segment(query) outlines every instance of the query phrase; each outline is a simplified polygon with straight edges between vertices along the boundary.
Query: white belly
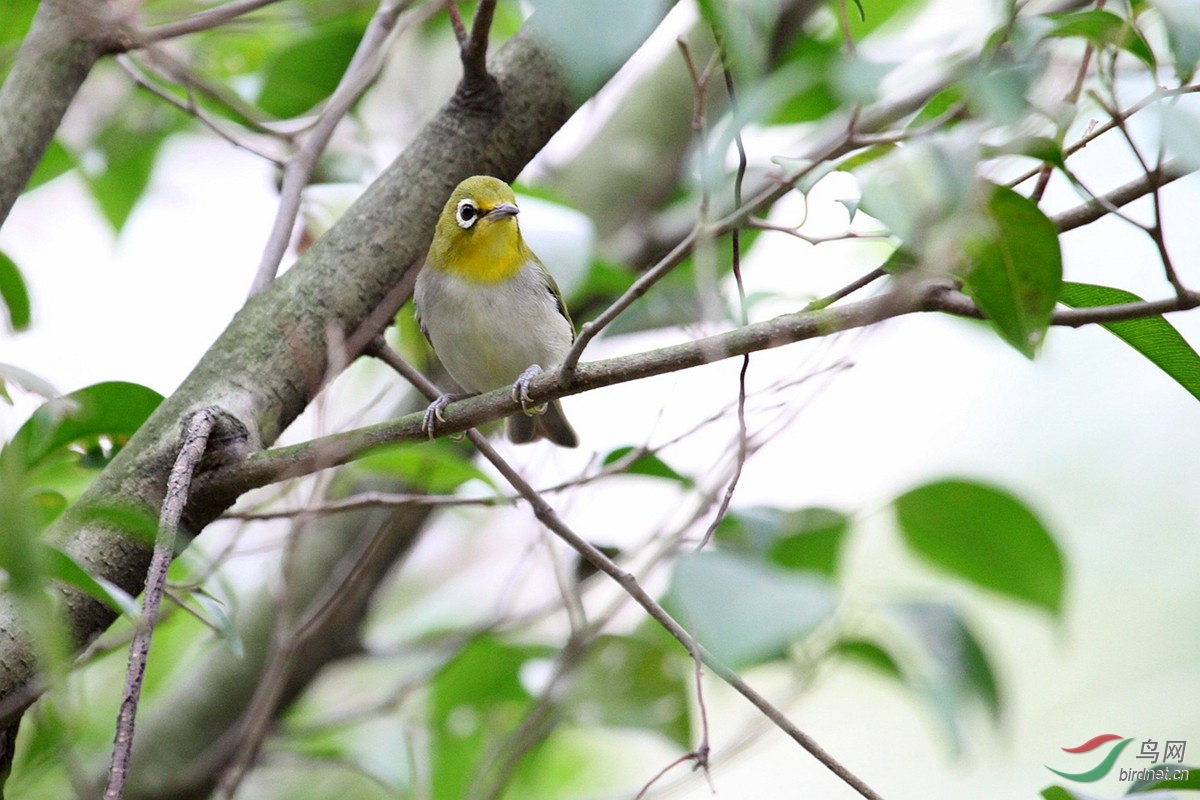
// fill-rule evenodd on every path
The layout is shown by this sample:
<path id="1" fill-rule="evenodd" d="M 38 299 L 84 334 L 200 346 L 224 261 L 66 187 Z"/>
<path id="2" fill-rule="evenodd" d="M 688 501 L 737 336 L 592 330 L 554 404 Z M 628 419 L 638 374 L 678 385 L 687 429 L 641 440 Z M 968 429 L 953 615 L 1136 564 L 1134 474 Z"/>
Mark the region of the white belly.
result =
<path id="1" fill-rule="evenodd" d="M 512 384 L 525 369 L 534 363 L 548 370 L 560 364 L 572 341 L 573 331 L 535 267 L 527 266 L 513 280 L 496 284 L 475 282 L 441 271 L 423 267 L 416 283 L 415 302 L 419 319 L 443 365 L 461 387 L 471 392 L 484 392 Z"/>

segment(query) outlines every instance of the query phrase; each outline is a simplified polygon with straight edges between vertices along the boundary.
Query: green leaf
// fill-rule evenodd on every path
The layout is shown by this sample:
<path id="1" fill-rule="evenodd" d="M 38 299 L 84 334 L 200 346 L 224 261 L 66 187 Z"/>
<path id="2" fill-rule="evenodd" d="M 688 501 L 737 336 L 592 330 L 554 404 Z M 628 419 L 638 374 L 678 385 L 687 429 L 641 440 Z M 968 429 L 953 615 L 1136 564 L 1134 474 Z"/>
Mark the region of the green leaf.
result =
<path id="1" fill-rule="evenodd" d="M 840 107 L 840 101 L 830 80 L 841 61 L 840 43 L 831 39 L 817 39 L 798 35 L 795 42 L 781 58 L 781 64 L 765 79 L 764 87 L 768 96 L 774 98 L 773 109 L 764 121 L 767 124 L 789 124 L 819 120 Z"/>
<path id="2" fill-rule="evenodd" d="M 768 51 L 775 12 L 771 3 L 760 0 L 697 0 L 703 20 L 716 34 L 726 53 L 725 61 L 739 82 L 747 84 L 764 73 L 767 67 Z"/>
<path id="3" fill-rule="evenodd" d="M 787 510 L 762 506 L 730 510 L 717 528 L 714 538 L 724 546 L 760 561 L 790 570 L 817 572 L 832 577 L 837 570 L 841 545 L 849 529 L 850 518 L 841 512 L 821 507 Z"/>
<path id="4" fill-rule="evenodd" d="M 1103 327 L 1139 352 L 1200 401 L 1200 356 L 1162 315 L 1131 320 L 1103 323 Z M 1121 304 L 1143 302 L 1139 296 L 1117 288 L 1082 283 L 1064 283 L 1059 298 L 1064 305 L 1077 308 L 1090 308 Z"/>
<path id="5" fill-rule="evenodd" d="M 30 301 L 26 285 L 18 266 L 5 254 L 0 251 L 0 298 L 7 310 L 8 327 L 14 332 L 27 329 L 31 321 Z"/>
<path id="6" fill-rule="evenodd" d="M 627 474 L 662 478 L 677 482 L 686 487 L 694 486 L 694 480 L 677 472 L 657 456 L 651 453 L 643 453 L 626 466 L 623 472 Z M 602 466 L 607 467 L 625 459 L 636 449 L 632 446 L 622 446 L 609 452 L 602 461 Z"/>
<path id="7" fill-rule="evenodd" d="M 487 766 L 486 754 L 495 750 L 505 736 L 515 729 L 534 700 L 521 681 L 521 669 L 531 659 L 548 657 L 550 649 L 512 646 L 492 636 L 482 636 L 471 641 L 433 681 L 430 687 L 430 705 L 432 717 L 431 761 L 432 765 L 430 796 L 452 798 L 465 797 L 475 775 Z"/>
<path id="8" fill-rule="evenodd" d="M 291 118 L 306 112 L 327 98 L 333 92 L 354 55 L 361 38 L 361 30 L 340 28 L 325 31 L 289 45 L 274 56 L 265 67 L 265 78 L 257 99 L 258 107 L 279 118 Z"/>
<path id="9" fill-rule="evenodd" d="M 42 405 L 18 431 L 0 454 L 1 459 L 15 459 L 15 463 L 27 471 L 41 465 L 50 457 L 69 445 L 94 441 L 100 437 L 106 437 L 119 446 L 138 429 L 162 401 L 162 396 L 148 387 L 126 382 L 105 382 L 56 398 Z"/>
<path id="10" fill-rule="evenodd" d="M 1135 795 L 1140 796 L 1149 792 L 1166 789 L 1200 790 L 1200 766 L 1190 766 L 1182 764 L 1163 764 L 1145 767 L 1153 771 L 1163 770 L 1163 777 L 1141 778 L 1131 784 L 1126 794 L 1131 796 Z M 1182 775 L 1175 776 L 1180 772 L 1186 772 L 1186 778 Z"/>
<path id="11" fill-rule="evenodd" d="M 943 480 L 915 488 L 896 498 L 894 508 L 904 540 L 915 553 L 933 564 L 981 587 L 994 590 L 1013 598 L 1028 601 L 1055 614 L 1061 613 L 1065 579 L 1065 570 L 1062 555 L 1052 536 L 1037 516 L 1012 494 L 998 488 L 964 480 Z"/>
<path id="12" fill-rule="evenodd" d="M 986 208 L 992 229 L 980 235 L 969 237 L 965 247 L 972 264 L 962 277 L 965 287 L 984 315 L 1006 341 L 1029 358 L 1033 358 L 1044 337 L 1062 284 L 1062 259 L 1056 228 L 1035 204 L 1010 189 L 995 186 Z"/>
<path id="13" fill-rule="evenodd" d="M 961 109 L 967 100 L 962 84 L 953 83 L 934 94 L 916 114 L 906 127 L 909 131 L 921 128 L 941 119 L 956 108 Z"/>
<path id="14" fill-rule="evenodd" d="M 1111 46 L 1127 51 L 1143 62 L 1153 72 L 1157 69 L 1156 60 L 1152 51 L 1141 33 L 1128 21 L 1108 11 L 1094 9 L 1051 16 L 1057 22 L 1055 27 L 1048 35 L 1054 37 L 1082 37 L 1100 48 Z"/>
<path id="15" fill-rule="evenodd" d="M 77 166 L 77 162 L 75 158 L 58 139 L 53 139 L 26 185 L 24 191 L 28 192 L 64 174 Z"/>
<path id="16" fill-rule="evenodd" d="M 111 118 L 107 125 L 96 137 L 89 159 L 83 158 L 84 172 L 92 193 L 105 217 L 116 231 L 121 230 L 148 185 L 155 161 L 163 143 L 169 135 L 179 129 L 182 117 L 170 110 L 159 106 L 147 105 L 148 101 L 131 101 Z"/>
<path id="17" fill-rule="evenodd" d="M 1054 785 L 1046 788 L 1040 793 L 1044 800 L 1092 800 L 1092 799 L 1073 792 L 1061 786 Z"/>
<path id="18" fill-rule="evenodd" d="M 970 704 L 981 703 L 994 719 L 999 719 L 1003 709 L 1003 702 L 995 673 L 985 652 L 958 609 L 943 603 L 912 602 L 898 604 L 892 607 L 903 628 L 913 637 L 919 648 L 921 662 L 915 683 L 917 689 L 940 715 L 956 742 L 961 739 L 959 719 Z"/>
<path id="19" fill-rule="evenodd" d="M 385 446 L 373 451 L 355 463 L 358 468 L 368 472 L 401 478 L 412 488 L 434 493 L 447 493 L 472 480 L 478 480 L 495 489 L 495 484 L 491 477 L 477 468 L 464 451 L 450 443 L 438 440 Z"/>
<path id="20" fill-rule="evenodd" d="M 848 638 L 839 640 L 832 649 L 833 654 L 868 666 L 888 676 L 903 681 L 904 677 L 903 672 L 897 661 L 885 650 L 879 645 L 869 640 Z"/>
<path id="21" fill-rule="evenodd" d="M 879 28 L 891 19 L 908 19 L 926 5 L 927 0 L 865 0 L 865 4 L 856 0 L 857 12 L 848 14 L 852 38 L 857 41 Z M 838 0 L 830 0 L 829 4 L 834 13 L 838 13 Z"/>
<path id="22" fill-rule="evenodd" d="M 46 575 L 76 589 L 101 602 L 117 613 L 137 619 L 139 615 L 139 607 L 134 598 L 118 586 L 102 578 L 95 577 L 65 552 L 53 546 L 47 546 L 44 564 Z"/>
<path id="23" fill-rule="evenodd" d="M 1200 62 L 1200 9 L 1193 0 L 1155 0 L 1154 5 L 1164 19 L 1168 43 L 1173 58 L 1175 71 L 1181 83 L 1190 83 Z"/>
<path id="24" fill-rule="evenodd" d="M 767 557 L 774 563 L 790 570 L 811 570 L 830 576 L 836 573 L 842 544 L 851 524 L 848 516 L 838 511 L 826 508 L 814 507 L 787 513 L 781 521 L 780 534 L 770 549 Z"/>
<path id="25" fill-rule="evenodd" d="M 676 562 L 666 602 L 686 628 L 719 659 L 734 668 L 767 662 L 785 656 L 790 646 L 803 638 L 832 613 L 834 606 L 834 590 L 827 580 L 808 573 L 787 573 L 742 557 L 720 552 L 702 552 L 683 556 Z"/>
<path id="26" fill-rule="evenodd" d="M 689 746 L 691 733 L 688 714 L 692 662 L 689 655 L 672 639 L 610 635 L 601 637 L 591 649 L 586 660 L 576 672 L 568 697 L 568 713 L 581 724 L 623 728 L 640 728 L 657 732 L 685 748 Z"/>

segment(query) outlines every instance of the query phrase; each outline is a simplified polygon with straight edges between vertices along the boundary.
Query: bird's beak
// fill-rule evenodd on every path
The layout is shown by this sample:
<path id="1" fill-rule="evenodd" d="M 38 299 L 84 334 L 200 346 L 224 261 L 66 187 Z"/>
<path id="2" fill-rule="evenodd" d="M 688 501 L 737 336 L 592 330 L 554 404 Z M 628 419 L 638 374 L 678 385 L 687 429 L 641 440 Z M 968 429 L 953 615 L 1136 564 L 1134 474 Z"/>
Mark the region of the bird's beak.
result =
<path id="1" fill-rule="evenodd" d="M 486 216 L 490 219 L 497 220 L 515 216 L 520 212 L 516 205 L 509 203 L 503 203 L 497 205 L 487 212 Z"/>

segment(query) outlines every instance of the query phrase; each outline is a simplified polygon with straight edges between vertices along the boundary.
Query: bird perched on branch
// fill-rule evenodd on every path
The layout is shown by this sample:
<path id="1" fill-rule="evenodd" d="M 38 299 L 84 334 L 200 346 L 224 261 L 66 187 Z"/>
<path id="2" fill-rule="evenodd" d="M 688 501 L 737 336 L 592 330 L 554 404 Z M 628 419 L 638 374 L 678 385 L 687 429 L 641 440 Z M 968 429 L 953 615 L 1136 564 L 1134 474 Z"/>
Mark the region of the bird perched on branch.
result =
<path id="1" fill-rule="evenodd" d="M 530 406 L 529 382 L 543 370 L 560 365 L 574 339 L 574 328 L 555 280 L 524 241 L 516 217 L 519 212 L 512 189 L 502 180 L 487 176 L 474 176 L 459 183 L 442 210 L 426 261 L 417 278 L 414 299 L 418 323 L 451 377 L 466 391 L 477 394 L 511 384 L 513 396 L 525 411 L 507 418 L 507 436 L 515 443 L 531 442 L 543 437 L 560 446 L 577 447 L 578 437 L 564 415 L 558 399 L 540 406 Z M 459 397 L 448 393 L 435 400 L 426 411 L 423 426 L 431 435 L 446 405 Z"/>

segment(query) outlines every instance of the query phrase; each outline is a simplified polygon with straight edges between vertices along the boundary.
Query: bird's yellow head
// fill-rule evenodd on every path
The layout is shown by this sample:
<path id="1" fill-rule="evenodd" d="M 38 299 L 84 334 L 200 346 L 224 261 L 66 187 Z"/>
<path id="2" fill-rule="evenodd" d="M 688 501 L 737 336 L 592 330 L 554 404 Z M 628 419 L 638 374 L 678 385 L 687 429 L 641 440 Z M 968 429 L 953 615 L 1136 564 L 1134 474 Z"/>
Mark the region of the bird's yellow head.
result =
<path id="1" fill-rule="evenodd" d="M 522 238 L 516 218 L 518 212 L 513 191 L 504 181 L 488 176 L 474 176 L 463 181 L 456 187 L 441 212 L 427 261 L 427 266 L 452 272 L 466 278 L 482 282 L 496 282 L 509 279 L 529 261 L 532 255 Z"/>

